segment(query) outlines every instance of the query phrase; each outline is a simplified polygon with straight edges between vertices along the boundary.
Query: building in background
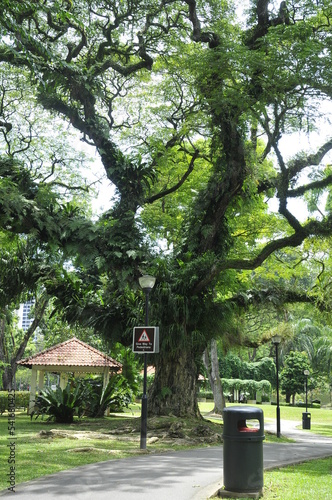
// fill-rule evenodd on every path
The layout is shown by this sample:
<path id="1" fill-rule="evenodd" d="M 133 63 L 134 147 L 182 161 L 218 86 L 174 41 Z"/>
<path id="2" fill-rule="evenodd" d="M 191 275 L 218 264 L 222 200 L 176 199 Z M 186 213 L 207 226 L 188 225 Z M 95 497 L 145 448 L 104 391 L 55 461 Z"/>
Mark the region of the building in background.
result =
<path id="1" fill-rule="evenodd" d="M 21 305 L 19 311 L 18 316 L 19 314 L 19 328 L 21 328 L 25 331 L 29 328 L 32 323 L 34 318 L 30 316 L 31 308 L 32 308 L 34 304 L 34 300 L 31 300 Z"/>

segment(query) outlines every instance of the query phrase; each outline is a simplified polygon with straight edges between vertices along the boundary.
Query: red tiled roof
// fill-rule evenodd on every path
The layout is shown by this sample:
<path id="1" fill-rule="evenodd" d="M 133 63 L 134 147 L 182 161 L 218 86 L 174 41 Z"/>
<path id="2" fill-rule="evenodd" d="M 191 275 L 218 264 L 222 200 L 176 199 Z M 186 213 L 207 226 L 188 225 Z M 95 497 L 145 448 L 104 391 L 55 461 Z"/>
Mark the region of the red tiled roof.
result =
<path id="1" fill-rule="evenodd" d="M 37 354 L 24 359 L 18 362 L 21 365 L 29 367 L 36 366 L 53 366 L 102 367 L 109 366 L 112 370 L 117 371 L 121 370 L 122 364 L 118 362 L 94 348 L 83 342 L 75 337 L 45 350 Z"/>

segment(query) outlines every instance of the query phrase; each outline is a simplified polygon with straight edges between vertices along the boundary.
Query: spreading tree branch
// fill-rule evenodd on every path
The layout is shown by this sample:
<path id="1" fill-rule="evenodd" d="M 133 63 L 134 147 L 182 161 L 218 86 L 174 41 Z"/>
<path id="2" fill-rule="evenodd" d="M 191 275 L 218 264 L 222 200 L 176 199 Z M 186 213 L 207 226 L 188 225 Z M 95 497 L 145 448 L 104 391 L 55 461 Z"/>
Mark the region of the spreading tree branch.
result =
<path id="1" fill-rule="evenodd" d="M 150 204 L 176 191 L 182 186 L 193 170 L 195 161 L 199 155 L 199 151 L 197 150 L 196 149 L 191 159 L 188 169 L 179 181 L 179 182 L 170 188 L 160 192 L 146 199 L 145 202 Z"/>
<path id="2" fill-rule="evenodd" d="M 196 286 L 193 291 L 194 294 L 199 293 L 211 284 L 216 277 L 223 271 L 231 269 L 236 270 L 253 270 L 260 266 L 271 255 L 278 250 L 285 248 L 291 247 L 295 248 L 302 244 L 303 241 L 310 236 L 327 236 L 331 234 L 332 228 L 332 214 L 319 223 L 319 221 L 311 220 L 298 231 L 289 236 L 271 241 L 266 244 L 257 255 L 250 259 L 233 259 L 217 261 L 214 263 L 210 271 Z"/>
<path id="3" fill-rule="evenodd" d="M 213 32 L 202 31 L 200 22 L 197 13 L 196 9 L 196 5 L 197 5 L 195 0 L 184 0 L 188 4 L 189 10 L 189 18 L 193 26 L 192 38 L 194 42 L 208 43 L 210 48 L 214 48 L 220 45 L 220 41 L 219 36 Z"/>

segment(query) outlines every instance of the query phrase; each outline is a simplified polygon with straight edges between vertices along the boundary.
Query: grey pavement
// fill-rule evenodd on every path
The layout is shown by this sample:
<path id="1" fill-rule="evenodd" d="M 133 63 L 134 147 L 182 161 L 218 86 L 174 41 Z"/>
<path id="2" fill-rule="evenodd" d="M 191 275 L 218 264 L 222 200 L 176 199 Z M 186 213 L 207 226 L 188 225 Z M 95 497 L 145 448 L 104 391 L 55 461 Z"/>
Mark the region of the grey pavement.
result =
<path id="1" fill-rule="evenodd" d="M 171 452 L 156 454 L 147 454 L 126 459 L 108 461 L 80 467 L 48 476 L 16 486 L 14 500 L 25 500 L 108 500 L 112 497 L 116 500 L 193 500 L 205 500 L 223 486 L 223 451 L 222 446 L 203 448 L 178 452 Z M 300 462 L 316 458 L 332 456 L 332 439 L 315 435 L 310 432 L 294 429 L 302 422 L 293 422 L 281 421 L 281 434 L 296 441 L 291 443 L 263 443 L 264 468 L 267 469 Z M 265 422 L 265 430 L 275 431 L 275 424 Z M 0 497 L 6 497 L 14 493 L 5 491 L 0 493 Z"/>

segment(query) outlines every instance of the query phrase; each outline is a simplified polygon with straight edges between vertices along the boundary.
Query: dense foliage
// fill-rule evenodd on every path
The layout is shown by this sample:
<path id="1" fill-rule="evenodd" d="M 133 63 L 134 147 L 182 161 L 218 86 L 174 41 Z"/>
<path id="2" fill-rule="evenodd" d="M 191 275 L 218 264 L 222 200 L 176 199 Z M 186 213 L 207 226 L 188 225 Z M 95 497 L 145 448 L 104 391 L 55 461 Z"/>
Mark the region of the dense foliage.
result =
<path id="1" fill-rule="evenodd" d="M 256 362 L 252 362 L 242 361 L 236 354 L 230 353 L 220 360 L 220 373 L 223 378 L 251 379 L 256 381 L 267 380 L 273 385 L 275 385 L 276 375 L 276 368 L 273 359 L 266 357 Z"/>
<path id="2" fill-rule="evenodd" d="M 84 414 L 93 418 L 102 417 L 107 409 L 109 408 L 110 412 L 121 411 L 132 402 L 133 394 L 126 379 L 120 375 L 112 376 L 106 387 L 104 388 L 101 380 L 89 381 L 89 380 L 85 382 L 84 386 L 86 390 L 85 397 L 85 401 L 83 405 L 84 410 Z"/>

